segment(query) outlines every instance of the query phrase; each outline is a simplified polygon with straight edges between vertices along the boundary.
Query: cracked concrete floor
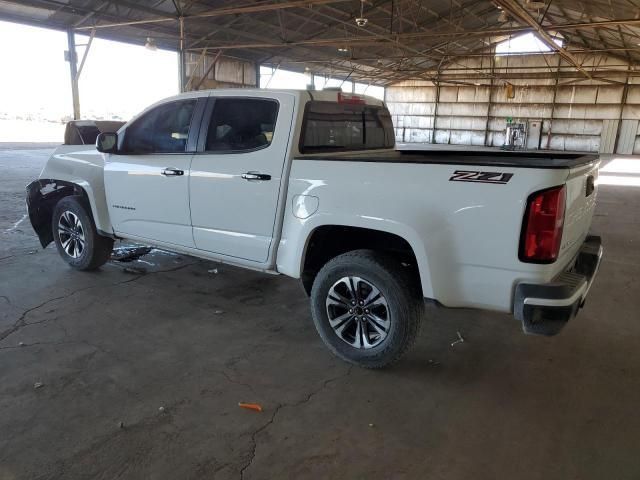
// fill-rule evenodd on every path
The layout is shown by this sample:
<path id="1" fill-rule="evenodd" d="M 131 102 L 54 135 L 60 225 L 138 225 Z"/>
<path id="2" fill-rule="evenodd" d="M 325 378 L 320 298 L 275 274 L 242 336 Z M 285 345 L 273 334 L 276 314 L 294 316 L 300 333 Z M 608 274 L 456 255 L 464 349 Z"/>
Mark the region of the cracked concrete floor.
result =
<path id="1" fill-rule="evenodd" d="M 640 414 L 640 351 L 639 347 L 640 188 L 602 186 L 594 230 L 603 234 L 607 250 L 601 273 L 580 316 L 555 338 L 524 337 L 518 324 L 508 316 L 467 310 L 430 310 L 416 348 L 398 366 L 378 373 L 347 367 L 324 349 L 311 323 L 306 298 L 297 282 L 158 251 L 130 265 L 110 263 L 97 273 L 74 273 L 59 259 L 53 247 L 41 250 L 24 214 L 24 185 L 37 175 L 50 150 L 0 150 L 0 394 L 0 479 L 201 479 L 347 478 L 442 479 L 639 479 Z M 262 414 L 237 408 L 240 401 L 261 403 Z M 124 273 L 125 266 L 148 269 L 145 275 Z M 466 342 L 450 346 L 459 330 Z"/>

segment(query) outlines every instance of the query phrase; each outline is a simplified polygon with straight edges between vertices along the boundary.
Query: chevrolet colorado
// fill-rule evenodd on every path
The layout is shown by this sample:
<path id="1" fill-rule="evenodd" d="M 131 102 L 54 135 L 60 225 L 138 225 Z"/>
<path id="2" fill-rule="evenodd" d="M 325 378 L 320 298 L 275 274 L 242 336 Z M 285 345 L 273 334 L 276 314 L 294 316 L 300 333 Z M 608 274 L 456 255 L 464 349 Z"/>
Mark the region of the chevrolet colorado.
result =
<path id="1" fill-rule="evenodd" d="M 347 361 L 369 368 L 380 368 L 397 360 L 415 342 L 427 298 L 445 307 L 471 307 L 512 313 L 527 333 L 554 335 L 579 311 L 595 277 L 602 254 L 600 237 L 588 235 L 597 197 L 598 157 L 571 153 L 482 151 L 395 151 L 393 124 L 383 101 L 332 91 L 214 90 L 187 93 L 161 101 L 141 113 L 114 133 L 95 131 L 96 145 L 62 145 L 54 152 L 39 177 L 26 188 L 29 217 L 43 247 L 54 241 L 62 258 L 76 270 L 97 269 L 109 259 L 115 239 L 126 239 L 190 255 L 300 279 L 311 300 L 312 317 L 319 335 L 332 352 Z"/>

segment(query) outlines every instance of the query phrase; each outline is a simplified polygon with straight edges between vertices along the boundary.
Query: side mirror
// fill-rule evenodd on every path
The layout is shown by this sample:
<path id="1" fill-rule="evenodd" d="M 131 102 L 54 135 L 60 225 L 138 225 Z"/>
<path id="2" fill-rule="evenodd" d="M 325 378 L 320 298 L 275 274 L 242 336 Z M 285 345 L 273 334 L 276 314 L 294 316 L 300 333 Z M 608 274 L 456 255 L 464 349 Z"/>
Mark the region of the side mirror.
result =
<path id="1" fill-rule="evenodd" d="M 110 133 L 104 132 L 99 134 L 96 140 L 96 148 L 99 152 L 106 153 L 116 153 L 117 151 L 118 140 L 117 133 Z"/>

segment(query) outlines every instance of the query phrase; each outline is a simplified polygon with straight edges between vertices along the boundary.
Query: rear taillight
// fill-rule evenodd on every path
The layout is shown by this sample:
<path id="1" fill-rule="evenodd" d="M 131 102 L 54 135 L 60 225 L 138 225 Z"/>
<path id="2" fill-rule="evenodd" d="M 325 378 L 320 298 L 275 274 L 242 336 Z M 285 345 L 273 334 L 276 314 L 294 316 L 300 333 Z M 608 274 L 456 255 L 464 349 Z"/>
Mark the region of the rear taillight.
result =
<path id="1" fill-rule="evenodd" d="M 565 203 L 565 187 L 561 186 L 537 192 L 529 196 L 523 226 L 519 257 L 521 261 L 537 263 L 552 263 L 557 259 L 560 248 L 564 221 Z"/>

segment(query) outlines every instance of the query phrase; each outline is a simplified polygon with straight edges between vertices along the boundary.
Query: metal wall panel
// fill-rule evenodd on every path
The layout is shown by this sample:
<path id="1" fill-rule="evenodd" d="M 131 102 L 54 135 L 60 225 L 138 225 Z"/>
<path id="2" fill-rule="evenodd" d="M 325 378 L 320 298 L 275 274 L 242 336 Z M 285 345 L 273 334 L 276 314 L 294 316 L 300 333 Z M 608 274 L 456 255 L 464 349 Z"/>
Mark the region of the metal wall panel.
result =
<path id="1" fill-rule="evenodd" d="M 482 85 L 444 85 L 440 87 L 438 104 L 436 109 L 437 86 L 428 81 L 405 81 L 387 88 L 387 103 L 392 113 L 396 127 L 404 127 L 403 134 L 406 141 L 425 141 L 429 142 L 474 145 L 484 143 L 495 146 L 502 145 L 507 118 L 524 123 L 541 120 L 540 148 L 568 150 L 614 152 L 619 123 L 623 138 L 618 139 L 619 151 L 637 150 L 640 139 L 633 131 L 640 116 L 640 78 L 630 77 L 626 104 L 622 106 L 624 86 L 606 84 L 599 80 L 583 81 L 574 85 L 555 85 L 555 79 L 523 79 L 510 81 L 515 87 L 515 98 L 506 98 L 504 84 L 495 81 L 491 88 L 484 79 L 478 80 Z M 495 72 L 498 78 L 502 64 L 522 68 L 521 72 L 540 72 L 535 67 L 549 67 L 550 57 L 543 55 L 525 55 L 510 57 L 495 57 Z M 462 58 L 445 68 L 444 73 L 462 73 L 461 66 L 480 68 L 483 58 Z M 617 65 L 619 60 L 598 56 L 597 63 Z M 587 66 L 597 61 L 586 55 L 583 59 Z M 620 124 L 620 119 L 637 122 Z"/>
<path id="2" fill-rule="evenodd" d="M 640 103 L 640 86 L 630 86 L 628 90 L 627 99 L 627 103 L 630 104 L 636 104 Z"/>
<path id="3" fill-rule="evenodd" d="M 599 153 L 613 153 L 614 151 L 615 142 L 619 120 L 603 120 L 603 125 L 600 144 Z"/>
<path id="4" fill-rule="evenodd" d="M 634 146 L 638 129 L 638 120 L 623 120 L 620 129 L 616 153 L 623 154 L 633 154 Z"/>
<path id="5" fill-rule="evenodd" d="M 610 86 L 598 86 L 598 93 L 596 103 L 612 103 L 619 104 L 622 102 L 623 90 L 624 87 Z"/>

